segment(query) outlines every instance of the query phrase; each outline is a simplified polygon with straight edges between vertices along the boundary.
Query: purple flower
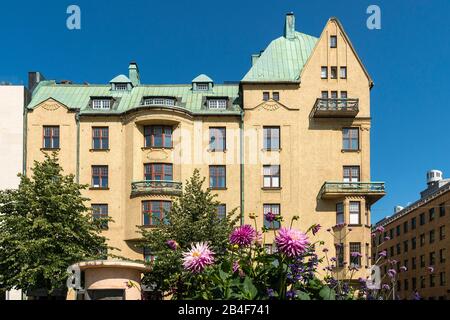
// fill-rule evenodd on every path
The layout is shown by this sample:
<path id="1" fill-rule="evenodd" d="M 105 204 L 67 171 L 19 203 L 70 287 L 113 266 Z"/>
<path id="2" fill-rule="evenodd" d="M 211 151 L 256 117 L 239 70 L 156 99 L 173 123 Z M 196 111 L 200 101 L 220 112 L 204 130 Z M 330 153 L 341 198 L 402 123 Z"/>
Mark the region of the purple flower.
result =
<path id="1" fill-rule="evenodd" d="M 386 257 L 387 255 L 387 251 L 385 250 L 378 253 L 380 254 L 377 254 L 381 257 Z"/>
<path id="2" fill-rule="evenodd" d="M 326 248 L 325 247 L 322 251 L 322 252 L 327 253 L 329 250 Z"/>
<path id="3" fill-rule="evenodd" d="M 297 230 L 285 228 L 281 228 L 278 233 L 275 239 L 275 242 L 279 251 L 289 257 L 294 257 L 298 256 L 304 252 L 309 244 L 309 240 L 307 236 L 303 233 Z"/>
<path id="4" fill-rule="evenodd" d="M 297 293 L 293 290 L 290 290 L 286 292 L 286 296 L 288 299 L 292 299 L 295 298 L 296 294 Z"/>
<path id="5" fill-rule="evenodd" d="M 387 236 L 383 239 L 386 241 L 390 240 L 391 238 L 388 236 Z"/>
<path id="6" fill-rule="evenodd" d="M 313 235 L 316 235 L 321 228 L 321 225 L 320 224 L 316 224 L 312 227 L 312 231 Z"/>
<path id="7" fill-rule="evenodd" d="M 387 272 L 387 273 L 390 278 L 394 278 L 396 275 L 397 274 L 396 270 L 393 269 L 389 269 Z"/>
<path id="8" fill-rule="evenodd" d="M 351 256 L 355 258 L 358 257 L 362 257 L 362 254 L 358 252 L 351 252 Z"/>
<path id="9" fill-rule="evenodd" d="M 231 234 L 229 239 L 231 244 L 236 245 L 240 247 L 245 247 L 249 246 L 255 241 L 257 237 L 257 233 L 255 229 L 249 225 L 244 225 L 234 229 Z"/>
<path id="10" fill-rule="evenodd" d="M 372 238 L 375 238 L 376 236 L 375 232 L 374 234 L 373 232 L 371 235 Z"/>
<path id="11" fill-rule="evenodd" d="M 383 290 L 390 290 L 390 286 L 387 284 L 383 284 L 382 287 Z"/>
<path id="12" fill-rule="evenodd" d="M 276 217 L 276 215 L 271 212 L 267 212 L 265 215 L 266 222 L 267 220 L 270 223 L 274 221 L 275 221 Z"/>
<path id="13" fill-rule="evenodd" d="M 434 273 L 434 267 L 432 266 L 430 266 L 427 268 L 430 273 Z"/>
<path id="14" fill-rule="evenodd" d="M 388 261 L 391 265 L 395 265 L 399 262 L 397 260 L 393 259 L 392 260 L 388 260 Z"/>
<path id="15" fill-rule="evenodd" d="M 203 271 L 205 267 L 214 264 L 214 253 L 209 248 L 208 243 L 201 242 L 192 245 L 190 250 L 186 252 L 183 252 L 183 265 L 185 269 L 194 273 L 199 273 Z"/>
<path id="16" fill-rule="evenodd" d="M 336 262 L 337 261 L 336 257 L 332 257 L 329 259 L 333 262 Z"/>
<path id="17" fill-rule="evenodd" d="M 178 243 L 174 240 L 168 240 L 166 243 L 170 249 L 175 250 L 173 251 L 177 250 L 178 246 L 179 247 Z"/>
<path id="18" fill-rule="evenodd" d="M 375 231 L 375 232 L 382 233 L 385 231 L 384 227 L 382 226 L 380 226 L 376 228 Z"/>
<path id="19" fill-rule="evenodd" d="M 274 290 L 270 288 L 268 288 L 267 291 L 267 293 L 270 298 L 275 296 Z"/>
<path id="20" fill-rule="evenodd" d="M 420 295 L 416 290 L 413 295 L 413 300 L 421 300 L 421 296 Z"/>
<path id="21" fill-rule="evenodd" d="M 233 264 L 232 269 L 233 273 L 237 272 L 240 268 L 239 261 L 234 261 Z"/>
<path id="22" fill-rule="evenodd" d="M 407 267 L 406 266 L 402 266 L 401 268 L 400 266 L 400 271 L 402 272 L 406 272 L 407 271 Z"/>

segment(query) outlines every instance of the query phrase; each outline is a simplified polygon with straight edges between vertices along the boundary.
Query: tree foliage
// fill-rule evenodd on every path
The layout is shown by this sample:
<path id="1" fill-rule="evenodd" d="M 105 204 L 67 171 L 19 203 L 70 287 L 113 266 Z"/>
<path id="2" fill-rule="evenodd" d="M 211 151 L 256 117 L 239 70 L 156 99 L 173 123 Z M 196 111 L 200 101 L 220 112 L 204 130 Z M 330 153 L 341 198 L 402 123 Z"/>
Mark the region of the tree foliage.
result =
<path id="1" fill-rule="evenodd" d="M 217 207 L 220 203 L 214 198 L 218 197 L 208 189 L 202 189 L 206 178 L 201 178 L 197 168 L 190 179 L 186 182 L 183 194 L 173 202 L 171 209 L 167 214 L 166 224 L 161 221 L 160 227 L 153 229 L 141 228 L 143 239 L 143 245 L 156 257 L 151 264 L 151 271 L 144 276 L 143 283 L 154 286 L 156 291 L 163 292 L 169 291 L 176 286 L 177 279 L 175 275 L 181 273 L 181 266 L 179 262 L 181 258 L 180 250 L 171 250 L 167 244 L 167 240 L 175 240 L 182 247 L 187 247 L 192 243 L 204 241 L 208 242 L 216 254 L 216 259 L 220 259 L 225 252 L 228 245 L 228 238 L 231 231 L 237 223 L 239 219 L 235 209 L 228 213 L 225 218 L 219 218 L 217 214 Z"/>
<path id="2" fill-rule="evenodd" d="M 57 289 L 64 289 L 67 276 L 66 270 L 69 265 L 81 261 L 101 258 L 107 249 L 106 238 L 99 234 L 103 220 L 93 221 L 84 202 L 90 199 L 82 197 L 81 193 L 87 186 L 74 183 L 74 175 L 63 175 L 63 171 L 58 162 L 57 154 L 46 155 L 44 162 L 35 162 L 32 171 L 32 178 L 19 174 L 20 182 L 18 190 L 10 190 L 0 191 L 0 287 L 10 289 L 14 287 L 27 291 L 37 289 L 47 289 L 50 293 Z"/>

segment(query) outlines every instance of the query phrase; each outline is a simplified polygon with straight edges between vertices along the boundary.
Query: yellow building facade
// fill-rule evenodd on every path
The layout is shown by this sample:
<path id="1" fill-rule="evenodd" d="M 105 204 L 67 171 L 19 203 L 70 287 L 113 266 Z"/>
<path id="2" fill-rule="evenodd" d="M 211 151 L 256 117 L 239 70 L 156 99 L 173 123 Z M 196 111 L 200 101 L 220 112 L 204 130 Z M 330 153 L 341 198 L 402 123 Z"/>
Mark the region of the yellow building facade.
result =
<path id="1" fill-rule="evenodd" d="M 79 182 L 90 186 L 86 193 L 95 215 L 109 215 L 113 220 L 104 232 L 111 246 L 119 248 L 121 252 L 110 252 L 131 259 L 143 259 L 143 251 L 136 246 L 139 239 L 138 226 L 157 227 L 171 201 L 180 194 L 185 180 L 198 168 L 222 205 L 218 210 L 219 215 L 237 208 L 243 223 L 252 223 L 247 214 L 256 213 L 260 227 L 264 224 L 264 213 L 271 212 L 282 215 L 287 224 L 293 216 L 299 216 L 293 227 L 305 230 L 313 224 L 320 224 L 322 229 L 313 240 L 324 240 L 329 252 L 339 256 L 339 270 L 354 262 L 362 267 L 357 276 L 364 276 L 370 263 L 370 206 L 384 195 L 384 183 L 372 182 L 370 172 L 370 93 L 373 83 L 339 21 L 333 17 L 327 22 L 319 38 L 295 31 L 295 16 L 287 13 L 283 36 L 271 42 L 265 50 L 252 57 L 252 67 L 238 84 L 218 84 L 205 75 L 197 76 L 190 84 L 174 85 L 141 85 L 137 64 L 131 62 L 128 76 L 120 75 L 103 85 L 83 85 L 42 80 L 35 88 L 28 108 L 26 123 L 26 168 L 29 175 L 34 160 L 42 160 L 45 152 L 57 151 L 65 173 L 73 173 Z M 337 236 L 344 233 L 341 228 L 331 227 L 346 222 L 345 230 L 352 229 L 345 238 Z M 350 252 L 360 252 L 359 261 L 351 261 Z M 269 234 L 266 242 L 268 250 L 273 239 Z"/>

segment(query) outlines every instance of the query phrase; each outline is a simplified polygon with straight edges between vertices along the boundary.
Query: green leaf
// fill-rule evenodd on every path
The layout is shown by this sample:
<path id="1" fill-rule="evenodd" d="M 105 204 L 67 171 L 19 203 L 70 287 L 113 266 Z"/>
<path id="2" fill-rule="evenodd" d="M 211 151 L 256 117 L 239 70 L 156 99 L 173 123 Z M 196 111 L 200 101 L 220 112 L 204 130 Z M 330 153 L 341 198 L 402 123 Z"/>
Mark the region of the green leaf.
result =
<path id="1" fill-rule="evenodd" d="M 301 291 L 297 291 L 296 294 L 299 300 L 311 300 L 311 299 L 308 293 Z"/>
<path id="2" fill-rule="evenodd" d="M 323 300 L 334 300 L 336 299 L 335 292 L 334 290 L 327 286 L 325 286 L 320 290 L 319 295 L 319 296 L 323 298 Z"/>
<path id="3" fill-rule="evenodd" d="M 245 277 L 243 284 L 244 293 L 247 298 L 251 300 L 256 298 L 258 291 L 256 287 L 254 285 L 251 279 L 247 276 L 248 277 Z"/>

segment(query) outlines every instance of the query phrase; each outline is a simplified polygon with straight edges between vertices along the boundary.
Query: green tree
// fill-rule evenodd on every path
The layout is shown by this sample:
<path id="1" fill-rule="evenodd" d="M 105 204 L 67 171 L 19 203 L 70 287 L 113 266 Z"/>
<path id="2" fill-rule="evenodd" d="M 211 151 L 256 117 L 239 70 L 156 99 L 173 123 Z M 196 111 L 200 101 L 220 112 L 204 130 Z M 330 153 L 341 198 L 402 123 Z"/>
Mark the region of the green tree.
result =
<path id="1" fill-rule="evenodd" d="M 196 242 L 207 241 L 216 254 L 216 259 L 220 260 L 228 245 L 229 234 L 239 221 L 239 217 L 236 213 L 237 207 L 228 213 L 224 219 L 217 216 L 217 208 L 220 203 L 215 199 L 217 195 L 212 193 L 209 189 L 203 190 L 205 179 L 200 177 L 199 171 L 195 169 L 192 177 L 187 181 L 182 195 L 174 201 L 170 211 L 166 212 L 167 218 L 162 220 L 158 228 L 149 230 L 141 226 L 142 244 L 156 257 L 151 263 L 151 271 L 144 275 L 143 284 L 153 286 L 155 292 L 171 294 L 174 289 L 180 286 L 177 282 L 178 276 L 182 270 L 181 259 L 182 255 L 180 250 L 172 250 L 166 243 L 170 240 L 175 240 L 181 248 L 186 248 Z"/>
<path id="2" fill-rule="evenodd" d="M 74 182 L 74 175 L 63 175 L 56 153 L 50 155 L 46 154 L 44 162 L 34 162 L 31 178 L 19 174 L 20 180 L 19 188 L 15 190 L 0 191 L 0 287 L 7 289 L 15 287 L 26 292 L 35 289 L 47 289 L 50 295 L 56 289 L 65 289 L 65 282 L 67 278 L 66 268 L 70 265 L 80 261 L 101 258 L 108 248 L 106 244 L 106 238 L 100 235 L 102 220 L 93 221 L 88 209 L 84 203 L 89 199 L 82 197 L 81 191 L 87 187 Z"/>

